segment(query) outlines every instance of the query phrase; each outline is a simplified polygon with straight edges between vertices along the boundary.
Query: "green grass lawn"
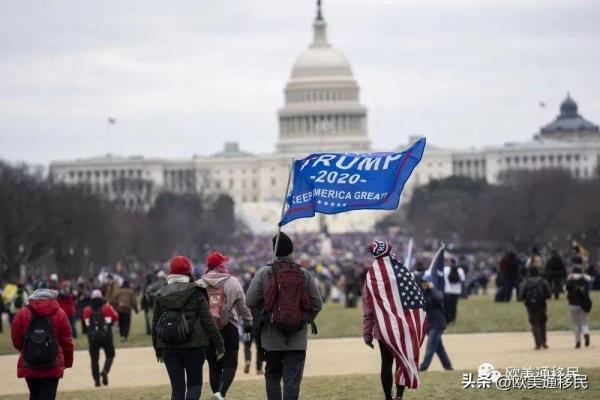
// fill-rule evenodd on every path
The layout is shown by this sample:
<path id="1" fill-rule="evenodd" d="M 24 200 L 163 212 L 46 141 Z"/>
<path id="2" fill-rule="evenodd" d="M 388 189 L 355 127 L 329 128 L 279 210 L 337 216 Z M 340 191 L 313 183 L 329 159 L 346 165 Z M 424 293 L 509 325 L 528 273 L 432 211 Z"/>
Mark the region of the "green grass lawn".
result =
<path id="1" fill-rule="evenodd" d="M 492 295 L 472 296 L 468 299 L 460 301 L 458 307 L 458 321 L 448 329 L 448 333 L 500 332 L 529 330 L 525 309 L 522 303 L 513 302 L 507 303 L 494 303 Z M 360 306 L 354 309 L 347 309 L 338 304 L 327 304 L 317 319 L 319 333 L 317 338 L 356 337 L 362 335 L 362 310 Z M 559 300 L 550 300 L 548 304 L 548 330 L 570 330 L 570 316 L 567 302 L 564 296 Z M 116 339 L 117 347 L 134 347 L 151 345 L 151 339 L 145 333 L 143 314 L 136 314 L 133 319 L 130 340 L 126 343 L 121 343 Z M 592 299 L 595 304 L 589 316 L 590 325 L 592 329 L 600 329 L 600 292 L 592 292 Z M 5 354 L 13 352 L 7 327 L 6 320 L 4 333 L 0 334 L 0 354 Z M 76 341 L 76 349 L 87 349 L 87 340 L 83 338 Z"/>
<path id="2" fill-rule="evenodd" d="M 538 390 L 514 389 L 505 393 L 494 388 L 486 389 L 462 389 L 462 372 L 430 372 L 422 374 L 422 385 L 419 390 L 405 390 L 405 399 L 443 399 L 447 400 L 480 399 L 492 400 L 511 399 L 529 400 L 540 399 L 556 400 L 567 398 L 571 400 L 591 400 L 600 398 L 600 368 L 579 371 L 588 375 L 589 386 L 587 390 Z M 378 375 L 348 375 L 333 377 L 305 378 L 302 383 L 301 398 L 310 399 L 345 400 L 356 399 L 367 400 L 383 398 Z M 91 389 L 87 391 L 60 393 L 59 399 L 95 400 L 108 399 L 149 400 L 168 400 L 170 396 L 170 388 L 166 386 L 123 389 Z M 234 382 L 228 394 L 227 399 L 261 400 L 265 399 L 264 380 Z M 202 399 L 209 399 L 211 394 L 208 385 L 204 384 Z M 13 395 L 0 398 L 8 400 L 26 399 L 25 395 Z"/>
<path id="3" fill-rule="evenodd" d="M 492 295 L 481 295 L 459 300 L 457 322 L 446 331 L 450 333 L 504 332 L 515 331 L 526 331 L 530 329 L 524 304 L 513 301 L 509 303 L 494 303 Z M 317 320 L 320 338 L 346 337 L 362 336 L 362 309 L 359 307 L 355 309 L 347 309 L 337 304 L 327 304 Z M 570 330 L 570 315 L 567 301 L 564 296 L 557 300 L 549 300 L 548 305 L 548 330 Z M 600 292 L 592 292 L 592 300 L 595 304 L 589 316 L 589 320 L 591 329 L 600 329 Z"/>

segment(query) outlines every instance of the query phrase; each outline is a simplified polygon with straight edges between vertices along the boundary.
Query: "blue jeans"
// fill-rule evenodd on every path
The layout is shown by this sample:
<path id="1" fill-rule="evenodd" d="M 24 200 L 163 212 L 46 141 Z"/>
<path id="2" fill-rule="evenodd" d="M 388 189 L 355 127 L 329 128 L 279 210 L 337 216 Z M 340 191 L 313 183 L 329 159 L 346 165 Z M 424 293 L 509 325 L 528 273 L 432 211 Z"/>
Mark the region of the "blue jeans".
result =
<path id="1" fill-rule="evenodd" d="M 443 345 L 442 339 L 443 329 L 439 329 L 431 328 L 428 333 L 428 340 L 426 348 L 426 352 L 419 370 L 424 371 L 428 369 L 432 360 L 434 354 L 437 354 L 440 359 L 443 367 L 447 370 L 452 369 L 452 365 Z"/>
<path id="2" fill-rule="evenodd" d="M 164 349 L 162 353 L 164 362 L 170 379 L 172 391 L 171 400 L 199 400 L 201 395 L 202 383 L 202 369 L 205 359 L 205 348 L 171 348 L 169 349 Z"/>

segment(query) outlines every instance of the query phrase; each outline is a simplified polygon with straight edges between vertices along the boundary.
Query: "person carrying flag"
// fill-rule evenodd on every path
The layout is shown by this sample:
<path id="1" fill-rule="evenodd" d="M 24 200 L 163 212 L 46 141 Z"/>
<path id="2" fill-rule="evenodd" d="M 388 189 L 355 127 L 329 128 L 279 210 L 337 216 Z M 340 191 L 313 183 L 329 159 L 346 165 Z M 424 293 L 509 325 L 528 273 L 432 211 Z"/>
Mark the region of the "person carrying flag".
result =
<path id="1" fill-rule="evenodd" d="M 373 349 L 373 339 L 378 341 L 381 357 L 381 381 L 386 400 L 392 400 L 392 382 L 396 384 L 396 400 L 402 399 L 405 387 L 415 389 L 419 387 L 419 357 L 427 323 L 423 296 L 414 278 L 405 266 L 401 264 L 391 252 L 391 246 L 387 242 L 378 240 L 368 245 L 368 251 L 376 258 L 368 271 L 363 289 L 363 337 L 366 344 Z M 394 361 L 396 367 L 394 376 L 391 374 Z"/>
<path id="2" fill-rule="evenodd" d="M 443 345 L 442 338 L 443 333 L 446 327 L 446 320 L 444 306 L 444 293 L 434 287 L 432 274 L 425 274 L 421 281 L 421 289 L 424 297 L 425 309 L 427 313 L 428 325 L 428 340 L 425 355 L 420 367 L 420 371 L 426 371 L 429 367 L 434 355 L 437 354 L 445 370 L 449 371 L 453 370 L 450 360 Z"/>

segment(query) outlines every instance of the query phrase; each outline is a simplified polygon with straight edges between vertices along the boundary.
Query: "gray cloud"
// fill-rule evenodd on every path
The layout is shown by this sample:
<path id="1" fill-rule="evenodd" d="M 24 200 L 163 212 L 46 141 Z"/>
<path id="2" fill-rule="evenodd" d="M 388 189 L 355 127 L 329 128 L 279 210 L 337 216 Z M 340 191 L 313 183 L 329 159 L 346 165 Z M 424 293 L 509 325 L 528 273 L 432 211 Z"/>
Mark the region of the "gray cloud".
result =
<path id="1" fill-rule="evenodd" d="M 268 0 L 180 1 L 104 1 L 100 2 L 7 0 L 0 7 L 0 158 L 45 163 L 53 159 L 93 156 L 107 151 L 106 118 L 113 115 L 119 121 L 111 129 L 111 153 L 179 157 L 216 152 L 225 140 L 239 140 L 246 149 L 258 152 L 272 151 L 277 134 L 276 111 L 283 103 L 282 91 L 295 58 L 310 42 L 314 3 Z M 590 1 L 443 1 L 325 0 L 325 13 L 330 41 L 348 56 L 362 88 L 362 101 L 369 109 L 369 134 L 379 148 L 395 147 L 413 134 L 425 134 L 434 145 L 466 147 L 529 139 L 540 125 L 552 119 L 567 89 L 576 98 L 585 117 L 600 123 L 600 97 L 597 73 L 600 68 L 600 2 Z M 544 100 L 549 106 L 542 111 L 537 105 Z"/>

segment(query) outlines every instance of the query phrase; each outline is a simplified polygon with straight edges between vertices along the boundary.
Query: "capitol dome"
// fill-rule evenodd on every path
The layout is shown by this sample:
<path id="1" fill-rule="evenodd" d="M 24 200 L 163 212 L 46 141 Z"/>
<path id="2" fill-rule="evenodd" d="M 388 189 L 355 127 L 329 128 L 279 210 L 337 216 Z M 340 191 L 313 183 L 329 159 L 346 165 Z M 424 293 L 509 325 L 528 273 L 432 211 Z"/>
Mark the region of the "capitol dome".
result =
<path id="1" fill-rule="evenodd" d="M 293 65 L 291 78 L 294 79 L 325 77 L 330 78 L 335 77 L 352 78 L 352 70 L 349 62 L 342 52 L 332 47 L 328 42 L 326 36 L 326 23 L 319 14 L 313 24 L 314 32 L 313 41 L 307 50 L 300 54 Z"/>
<path id="2" fill-rule="evenodd" d="M 277 147 L 280 152 L 296 154 L 309 154 L 314 152 L 333 151 L 366 152 L 371 148 L 367 133 L 367 112 L 365 107 L 360 104 L 360 89 L 353 75 L 351 66 L 344 54 L 329 43 L 326 36 L 327 25 L 323 17 L 320 0 L 317 3 L 317 14 L 313 24 L 313 39 L 308 48 L 301 53 L 294 62 L 289 80 L 284 90 L 285 104 L 279 111 L 279 139 Z"/>

